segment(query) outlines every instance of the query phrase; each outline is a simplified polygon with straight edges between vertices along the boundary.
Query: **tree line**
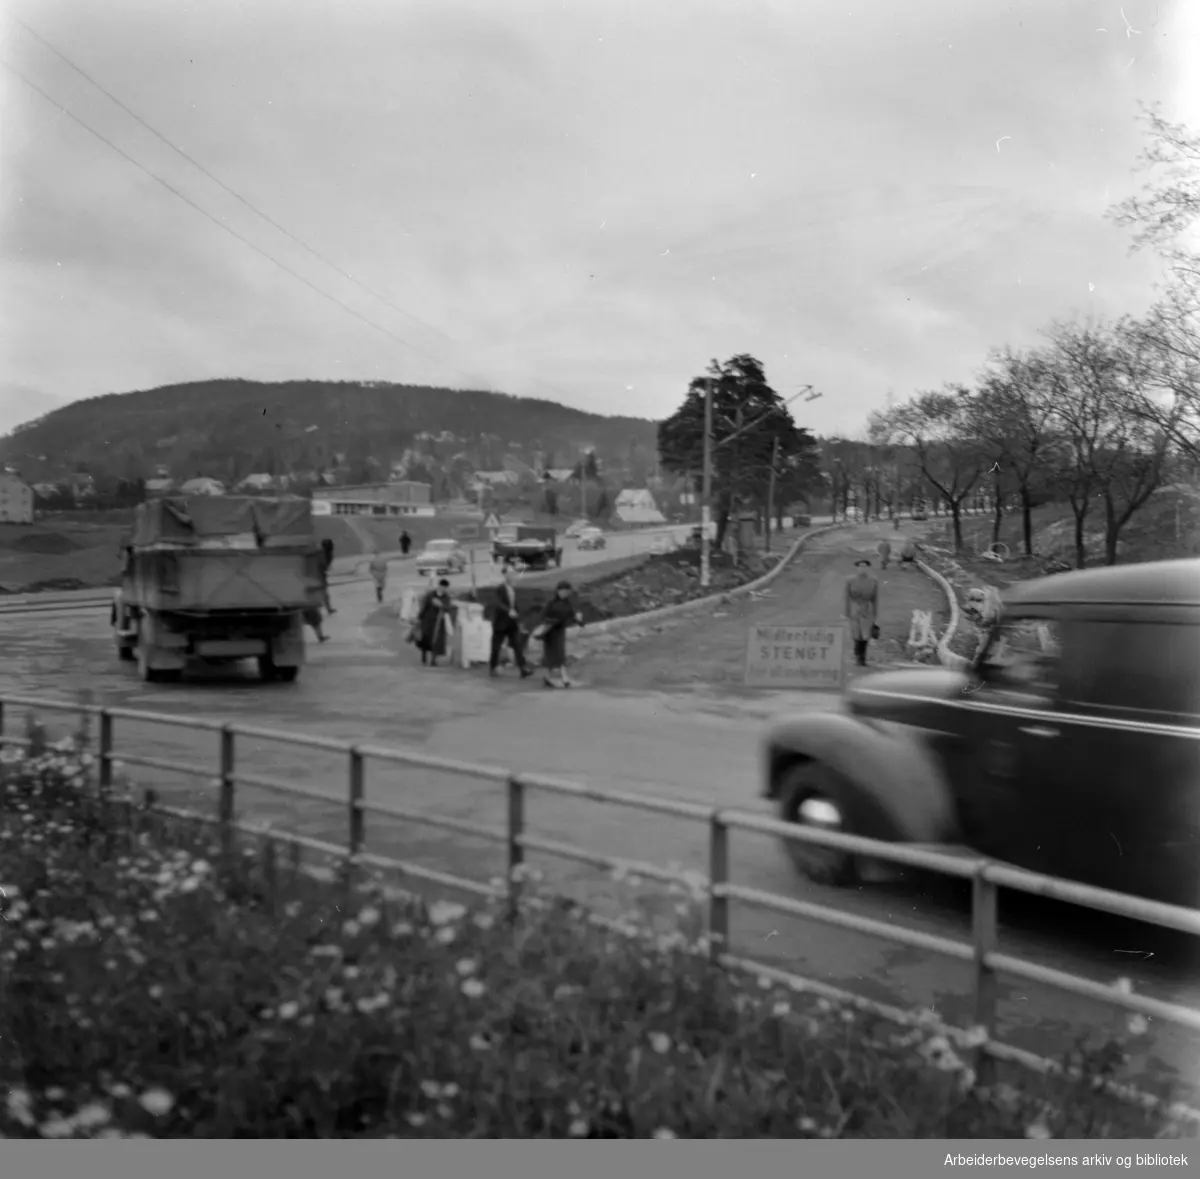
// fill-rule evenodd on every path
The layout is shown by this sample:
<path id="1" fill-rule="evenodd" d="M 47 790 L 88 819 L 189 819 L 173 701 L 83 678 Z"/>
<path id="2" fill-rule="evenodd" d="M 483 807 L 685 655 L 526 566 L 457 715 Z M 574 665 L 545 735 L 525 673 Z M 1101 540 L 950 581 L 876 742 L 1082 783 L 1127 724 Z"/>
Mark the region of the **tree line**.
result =
<path id="1" fill-rule="evenodd" d="M 1115 564 L 1125 527 L 1163 486 L 1200 472 L 1200 259 L 1183 240 L 1200 215 L 1200 136 L 1150 110 L 1145 166 L 1152 174 L 1142 192 L 1110 211 L 1113 222 L 1134 229 L 1134 249 L 1154 249 L 1165 263 L 1154 305 L 1141 316 L 1053 322 L 1035 347 L 995 349 L 973 381 L 920 392 L 872 413 L 859 438 L 816 439 L 795 423 L 753 357 L 740 356 L 708 370 L 715 383 L 713 488 L 719 537 L 740 505 L 765 506 L 769 486 L 781 498 L 821 499 L 837 514 L 877 518 L 930 505 L 950 516 L 955 550 L 963 550 L 963 512 L 989 510 L 993 516 L 992 539 L 998 542 L 1006 512 L 1019 511 L 1024 552 L 1033 556 L 1033 508 L 1048 501 L 1069 504 L 1073 519 L 1075 564 L 1088 563 L 1088 523 L 1103 522 L 1103 562 Z M 665 468 L 697 476 L 702 463 L 704 377 L 692 380 L 681 408 L 659 426 L 659 448 Z M 753 418 L 761 423 L 726 448 L 721 441 Z"/>

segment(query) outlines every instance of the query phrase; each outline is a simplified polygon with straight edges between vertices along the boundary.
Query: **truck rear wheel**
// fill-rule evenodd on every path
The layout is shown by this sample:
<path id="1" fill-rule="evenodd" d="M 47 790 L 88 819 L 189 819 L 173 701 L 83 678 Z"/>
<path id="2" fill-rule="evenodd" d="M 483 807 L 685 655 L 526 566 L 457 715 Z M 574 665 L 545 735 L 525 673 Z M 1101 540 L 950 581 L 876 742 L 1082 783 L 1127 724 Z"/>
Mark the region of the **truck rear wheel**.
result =
<path id="1" fill-rule="evenodd" d="M 849 784 L 829 767 L 818 762 L 808 761 L 786 770 L 779 787 L 779 817 L 783 821 L 846 834 L 856 834 L 851 816 L 852 805 Z M 835 887 L 852 887 L 860 882 L 860 866 L 858 857 L 851 853 L 813 843 L 785 840 L 785 848 L 797 871 L 815 883 Z"/>
<path id="2" fill-rule="evenodd" d="M 271 656 L 258 656 L 258 667 L 261 678 L 266 682 L 281 682 L 290 683 L 296 680 L 299 670 L 299 666 L 281 666 L 276 664 Z"/>

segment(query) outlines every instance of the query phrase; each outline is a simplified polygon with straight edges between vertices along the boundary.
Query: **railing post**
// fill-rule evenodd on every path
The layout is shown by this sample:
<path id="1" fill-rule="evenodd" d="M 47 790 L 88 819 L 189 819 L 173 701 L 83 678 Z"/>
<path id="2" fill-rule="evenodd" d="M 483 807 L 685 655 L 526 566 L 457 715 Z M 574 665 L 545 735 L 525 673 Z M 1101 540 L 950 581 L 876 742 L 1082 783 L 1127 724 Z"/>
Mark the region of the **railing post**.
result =
<path id="1" fill-rule="evenodd" d="M 220 757 L 218 815 L 222 853 L 228 862 L 231 859 L 234 849 L 235 780 L 235 733 L 232 724 L 224 724 L 220 731 Z"/>
<path id="2" fill-rule="evenodd" d="M 100 715 L 98 738 L 98 789 L 101 796 L 110 793 L 112 782 L 113 740 L 113 718 L 107 708 L 102 708 Z"/>
<path id="3" fill-rule="evenodd" d="M 507 786 L 508 815 L 507 820 L 507 865 L 506 882 L 509 917 L 514 921 L 519 913 L 521 883 L 519 870 L 524 865 L 524 849 L 520 841 L 525 829 L 525 795 L 524 784 L 518 774 L 509 774 Z"/>
<path id="4" fill-rule="evenodd" d="M 346 862 L 346 881 L 348 886 L 352 884 L 355 878 L 359 858 L 364 846 L 364 822 L 365 818 L 362 806 L 365 784 L 365 766 L 363 754 L 358 746 L 352 746 L 349 751 L 348 778 L 348 854 Z"/>
<path id="5" fill-rule="evenodd" d="M 972 881 L 972 936 L 974 951 L 975 979 L 974 983 L 975 1025 L 985 1031 L 989 1040 L 994 1039 L 997 999 L 997 977 L 987 958 L 996 951 L 998 934 L 998 888 L 986 875 L 988 864 L 985 860 L 977 868 Z M 974 1067 L 978 1083 L 985 1084 L 995 1062 L 982 1044 L 975 1051 Z"/>
<path id="6" fill-rule="evenodd" d="M 729 883 L 729 829 L 720 811 L 713 811 L 710 817 L 709 858 L 710 893 L 709 900 L 709 927 L 710 955 L 714 962 L 718 960 L 728 944 L 729 936 L 729 902 L 727 897 L 720 892 L 721 888 Z"/>
<path id="7" fill-rule="evenodd" d="M 0 750 L 4 749 L 5 741 L 4 733 L 5 719 L 4 701 L 0 700 Z"/>

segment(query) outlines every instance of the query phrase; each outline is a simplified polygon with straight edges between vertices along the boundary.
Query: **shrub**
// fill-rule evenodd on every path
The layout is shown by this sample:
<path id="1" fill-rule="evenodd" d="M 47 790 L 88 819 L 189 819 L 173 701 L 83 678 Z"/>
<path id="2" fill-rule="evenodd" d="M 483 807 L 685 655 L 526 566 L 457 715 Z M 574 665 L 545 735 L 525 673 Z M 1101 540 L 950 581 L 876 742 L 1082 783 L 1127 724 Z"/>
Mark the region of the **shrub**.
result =
<path id="1" fill-rule="evenodd" d="M 375 881 L 329 885 L 244 852 L 227 861 L 197 829 L 157 819 L 122 793 L 97 798 L 82 737 L 50 746 L 42 733 L 27 752 L 0 754 L 0 1134 L 12 1137 L 592 1137 L 1146 1137 L 1180 1133 L 1180 1128 L 1080 1084 L 1022 1074 L 1020 1086 L 977 1087 L 962 1045 L 931 1026 L 902 1029 L 811 995 L 725 972 L 698 955 L 697 886 L 675 886 L 678 930 L 652 934 L 637 918 L 602 929 L 582 910 L 524 883 L 526 902 L 512 920 L 498 901 L 469 910 L 449 901 L 398 900 Z"/>

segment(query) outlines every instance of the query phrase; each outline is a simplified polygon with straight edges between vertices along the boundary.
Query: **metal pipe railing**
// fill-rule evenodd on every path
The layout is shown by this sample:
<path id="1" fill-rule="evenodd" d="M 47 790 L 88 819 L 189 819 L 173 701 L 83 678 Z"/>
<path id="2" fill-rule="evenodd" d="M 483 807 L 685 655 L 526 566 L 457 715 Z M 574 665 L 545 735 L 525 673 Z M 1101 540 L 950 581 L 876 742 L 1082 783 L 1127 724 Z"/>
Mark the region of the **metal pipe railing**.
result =
<path id="1" fill-rule="evenodd" d="M 630 862 L 528 832 L 527 810 L 530 792 L 548 793 L 707 824 L 708 952 L 716 962 L 820 990 L 822 985 L 731 954 L 731 900 L 920 949 L 973 966 L 974 1021 L 987 1035 L 976 1056 L 977 1072 L 1002 1059 L 1052 1068 L 1051 1063 L 995 1040 L 999 976 L 1015 977 L 1158 1019 L 1192 1031 L 1200 1031 L 1200 1011 L 1043 966 L 998 951 L 997 895 L 1002 887 L 1200 936 L 1200 912 L 1026 871 L 979 857 L 893 843 L 785 823 L 765 816 L 587 786 L 549 776 L 517 774 L 503 768 L 253 726 L 25 696 L 0 695 L 0 745 L 26 746 L 26 739 L 4 733 L 11 707 L 99 718 L 99 787 L 110 789 L 116 762 L 212 778 L 208 769 L 144 755 L 118 755 L 115 738 L 116 722 L 125 721 L 213 732 L 219 735 L 216 816 L 159 806 L 163 812 L 217 824 L 223 852 L 233 855 L 238 832 L 267 837 L 343 861 L 349 873 L 366 866 L 482 896 L 496 895 L 490 885 L 369 852 L 367 814 L 386 816 L 503 844 L 506 849 L 506 892 L 511 913 L 518 912 L 527 850 L 667 883 L 688 882 L 684 874 L 651 864 Z M 730 880 L 731 834 L 735 829 L 843 850 L 879 861 L 972 881 L 971 939 L 965 941 L 909 929 L 826 905 L 736 885 Z M 331 752 L 346 758 L 347 841 L 343 846 L 282 831 L 262 832 L 236 820 L 238 785 L 329 803 L 339 803 L 339 795 L 238 770 L 238 738 Z M 367 766 L 372 761 L 422 768 L 504 785 L 506 826 L 502 832 L 465 820 L 431 815 L 367 798 Z M 849 994 L 846 999 L 895 1018 L 895 1009 Z"/>

